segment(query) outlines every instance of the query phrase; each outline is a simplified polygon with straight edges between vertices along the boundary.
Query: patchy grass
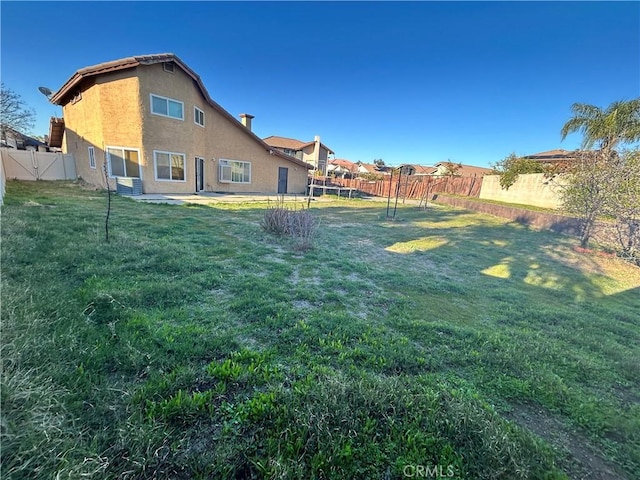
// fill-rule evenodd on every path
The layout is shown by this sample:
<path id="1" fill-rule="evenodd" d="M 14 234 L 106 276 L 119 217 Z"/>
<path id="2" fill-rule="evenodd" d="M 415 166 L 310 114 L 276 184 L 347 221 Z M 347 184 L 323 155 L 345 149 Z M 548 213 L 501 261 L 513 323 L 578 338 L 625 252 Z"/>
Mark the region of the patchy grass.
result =
<path id="1" fill-rule="evenodd" d="M 118 196 L 113 201 L 110 244 L 103 240 L 105 194 L 62 182 L 9 182 L 2 212 L 2 470 L 7 478 L 402 478 L 435 471 L 469 479 L 633 478 L 640 469 L 640 270 L 615 259 L 576 253 L 573 239 L 536 231 L 492 217 L 441 207 L 399 207 L 396 221 L 385 220 L 386 204 L 357 200 L 314 203 L 312 210 L 322 221 L 315 248 L 302 254 L 290 239 L 270 235 L 259 226 L 267 205 L 180 206 L 141 204 Z"/>

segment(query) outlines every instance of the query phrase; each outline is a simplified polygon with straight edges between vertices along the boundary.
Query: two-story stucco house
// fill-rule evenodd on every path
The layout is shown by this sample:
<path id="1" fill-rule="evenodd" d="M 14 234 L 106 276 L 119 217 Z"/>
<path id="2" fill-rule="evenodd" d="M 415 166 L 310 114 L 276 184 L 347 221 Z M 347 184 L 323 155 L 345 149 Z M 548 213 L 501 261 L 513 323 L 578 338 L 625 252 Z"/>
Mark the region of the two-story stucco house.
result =
<path id="1" fill-rule="evenodd" d="M 72 153 L 76 160 L 78 176 L 91 183 L 104 186 L 103 164 L 106 164 L 112 188 L 118 177 L 140 179 L 143 193 L 188 193 L 201 191 L 283 193 L 305 193 L 307 182 L 308 164 L 271 147 L 251 131 L 251 115 L 241 114 L 242 121 L 237 120 L 210 97 L 199 76 L 174 54 L 155 54 L 125 58 L 80 69 L 51 97 L 51 102 L 63 106 L 64 124 L 64 137 L 59 139 L 65 153 Z"/>
<path id="2" fill-rule="evenodd" d="M 327 175 L 328 156 L 335 153 L 330 148 L 320 142 L 320 137 L 316 135 L 313 142 L 305 142 L 295 139 L 276 136 L 271 136 L 263 139 L 270 146 L 288 155 L 292 156 L 309 164 L 323 175 Z"/>

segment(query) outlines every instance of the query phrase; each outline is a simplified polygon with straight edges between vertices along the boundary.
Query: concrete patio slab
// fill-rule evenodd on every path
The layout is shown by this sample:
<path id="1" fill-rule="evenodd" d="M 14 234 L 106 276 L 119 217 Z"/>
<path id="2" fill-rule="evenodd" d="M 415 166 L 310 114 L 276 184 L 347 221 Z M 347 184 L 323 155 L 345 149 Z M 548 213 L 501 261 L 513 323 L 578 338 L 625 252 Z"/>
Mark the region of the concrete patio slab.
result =
<path id="1" fill-rule="evenodd" d="M 190 204 L 198 204 L 203 205 L 221 203 L 227 203 L 278 202 L 282 201 L 287 202 L 306 201 L 307 197 L 302 195 L 252 194 L 228 194 L 207 192 L 203 192 L 198 194 L 146 194 L 131 196 L 127 197 L 139 202 L 173 204 L 177 205 Z"/>

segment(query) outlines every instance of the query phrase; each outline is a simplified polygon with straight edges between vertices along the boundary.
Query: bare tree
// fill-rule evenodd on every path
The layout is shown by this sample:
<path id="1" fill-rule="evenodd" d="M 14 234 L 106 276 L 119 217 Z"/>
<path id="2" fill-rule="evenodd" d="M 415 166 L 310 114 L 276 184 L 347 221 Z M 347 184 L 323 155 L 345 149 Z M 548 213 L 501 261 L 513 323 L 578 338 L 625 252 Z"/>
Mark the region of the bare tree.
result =
<path id="1" fill-rule="evenodd" d="M 8 88 L 2 83 L 0 87 L 0 133 L 2 141 L 6 143 L 8 137 L 14 137 L 16 132 L 26 134 L 33 128 L 35 119 L 35 111 L 27 106 L 19 94 Z"/>
<path id="2" fill-rule="evenodd" d="M 111 189 L 109 183 L 107 162 L 105 161 L 103 165 L 103 172 L 106 186 L 108 195 L 107 196 L 107 207 L 105 221 L 105 241 L 109 244 L 109 222 L 111 207 Z"/>
<path id="3" fill-rule="evenodd" d="M 605 211 L 608 216 L 615 218 L 617 239 L 620 246 L 620 255 L 626 259 L 640 265 L 640 150 L 636 149 L 622 152 L 608 182 L 610 193 Z"/>
<path id="4" fill-rule="evenodd" d="M 443 176 L 449 176 L 453 177 L 456 176 L 460 176 L 459 172 L 462 168 L 462 164 L 460 163 L 455 163 L 450 160 L 446 160 L 448 161 L 442 162 L 444 169 L 442 173 Z"/>
<path id="5" fill-rule="evenodd" d="M 569 119 L 561 129 L 562 140 L 570 133 L 579 132 L 583 134 L 582 149 L 598 148 L 594 151 L 582 151 L 578 156 L 578 160 L 566 175 L 568 182 L 563 191 L 562 198 L 566 210 L 577 215 L 581 221 L 581 246 L 586 247 L 593 232 L 593 228 L 598 217 L 605 216 L 616 218 L 616 223 L 623 254 L 635 256 L 638 243 L 639 230 L 638 205 L 640 196 L 637 151 L 619 153 L 616 148 L 621 145 L 640 141 L 640 98 L 627 101 L 616 101 L 604 109 L 592 105 L 576 103 L 572 107 L 573 117 Z"/>
<path id="6" fill-rule="evenodd" d="M 608 157 L 600 151 L 596 152 L 583 152 L 579 153 L 573 169 L 567 176 L 567 183 L 561 191 L 561 197 L 564 209 L 568 212 L 577 216 L 580 221 L 580 239 L 582 248 L 586 248 L 593 233 L 596 221 L 605 211 L 607 206 L 612 168 L 608 161 Z"/>

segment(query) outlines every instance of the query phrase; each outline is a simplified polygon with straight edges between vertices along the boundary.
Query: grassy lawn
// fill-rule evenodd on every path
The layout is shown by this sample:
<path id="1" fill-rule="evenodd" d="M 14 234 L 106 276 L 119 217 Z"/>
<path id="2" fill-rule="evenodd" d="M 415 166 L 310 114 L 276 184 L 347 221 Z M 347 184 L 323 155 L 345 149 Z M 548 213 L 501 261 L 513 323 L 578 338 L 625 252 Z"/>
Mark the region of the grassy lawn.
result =
<path id="1" fill-rule="evenodd" d="M 498 218 L 442 207 L 399 206 L 396 221 L 385 220 L 386 203 L 339 200 L 311 204 L 322 224 L 314 249 L 301 254 L 286 238 L 272 237 L 259 227 L 266 204 L 187 206 L 142 204 L 117 196 L 113 201 L 110 244 L 104 242 L 103 227 L 106 194 L 56 182 L 9 182 L 2 212 L 2 473 L 4 478 L 319 478 L 435 478 L 495 479 L 634 478 L 640 468 L 640 270 L 610 257 L 576 253 L 577 239 L 531 230 Z"/>

